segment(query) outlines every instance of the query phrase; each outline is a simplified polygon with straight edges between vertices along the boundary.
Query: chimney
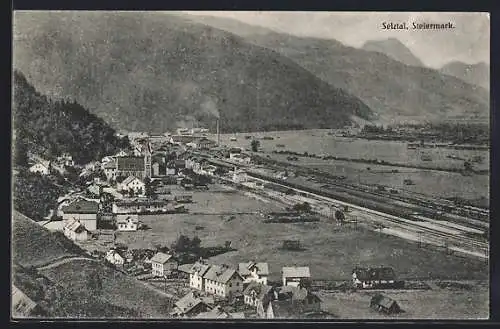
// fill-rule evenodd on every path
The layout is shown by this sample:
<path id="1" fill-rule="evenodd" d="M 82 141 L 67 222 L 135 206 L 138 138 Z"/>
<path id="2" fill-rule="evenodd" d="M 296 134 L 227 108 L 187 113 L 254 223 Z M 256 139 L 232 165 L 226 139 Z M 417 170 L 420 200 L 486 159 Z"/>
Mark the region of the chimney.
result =
<path id="1" fill-rule="evenodd" d="M 219 123 L 219 119 L 217 119 L 216 123 L 217 139 L 217 144 L 219 147 L 220 143 L 220 134 Z"/>

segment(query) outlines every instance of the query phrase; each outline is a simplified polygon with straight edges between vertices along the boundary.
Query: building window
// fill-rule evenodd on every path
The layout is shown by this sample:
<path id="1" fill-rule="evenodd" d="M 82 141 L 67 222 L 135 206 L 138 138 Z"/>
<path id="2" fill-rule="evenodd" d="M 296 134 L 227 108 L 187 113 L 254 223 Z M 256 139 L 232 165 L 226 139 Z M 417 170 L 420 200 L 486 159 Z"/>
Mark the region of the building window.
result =
<path id="1" fill-rule="evenodd" d="M 236 285 L 239 286 L 239 282 L 237 282 Z"/>

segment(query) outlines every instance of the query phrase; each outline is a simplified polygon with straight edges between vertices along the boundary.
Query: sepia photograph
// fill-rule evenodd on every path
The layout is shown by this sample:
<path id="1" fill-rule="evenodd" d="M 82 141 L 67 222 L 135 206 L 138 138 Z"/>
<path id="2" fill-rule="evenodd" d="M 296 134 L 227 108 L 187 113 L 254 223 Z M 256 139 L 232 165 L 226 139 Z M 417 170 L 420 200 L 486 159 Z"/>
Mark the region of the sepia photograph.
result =
<path id="1" fill-rule="evenodd" d="M 23 11 L 12 12 L 12 89 L 11 320 L 161 320 L 260 321 L 323 320 L 334 321 L 485 320 L 490 318 L 490 193 L 490 14 L 482 12 L 186 11 Z"/>

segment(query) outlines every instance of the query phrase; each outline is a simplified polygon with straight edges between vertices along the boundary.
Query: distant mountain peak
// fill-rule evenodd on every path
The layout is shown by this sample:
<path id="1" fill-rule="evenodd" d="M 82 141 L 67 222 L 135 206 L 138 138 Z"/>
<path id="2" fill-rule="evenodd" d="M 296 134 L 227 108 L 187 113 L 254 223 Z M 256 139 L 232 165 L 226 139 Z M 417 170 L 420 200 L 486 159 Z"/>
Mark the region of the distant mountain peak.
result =
<path id="1" fill-rule="evenodd" d="M 382 40 L 372 40 L 366 41 L 362 48 L 363 50 L 379 52 L 385 54 L 391 58 L 403 63 L 407 65 L 424 67 L 425 66 L 420 59 L 416 57 L 406 45 L 396 38 L 390 38 Z"/>

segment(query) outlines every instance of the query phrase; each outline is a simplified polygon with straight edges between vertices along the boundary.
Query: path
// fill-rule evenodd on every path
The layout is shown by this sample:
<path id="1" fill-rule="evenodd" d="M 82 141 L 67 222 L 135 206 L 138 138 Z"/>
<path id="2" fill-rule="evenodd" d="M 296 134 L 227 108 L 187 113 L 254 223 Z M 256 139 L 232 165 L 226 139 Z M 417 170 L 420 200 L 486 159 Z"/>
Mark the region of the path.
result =
<path id="1" fill-rule="evenodd" d="M 80 256 L 73 256 L 75 257 L 64 258 L 56 261 L 50 264 L 39 267 L 36 268 L 39 270 L 45 270 L 70 262 L 77 260 L 84 260 L 88 261 L 99 262 L 98 260 L 92 258 Z"/>

